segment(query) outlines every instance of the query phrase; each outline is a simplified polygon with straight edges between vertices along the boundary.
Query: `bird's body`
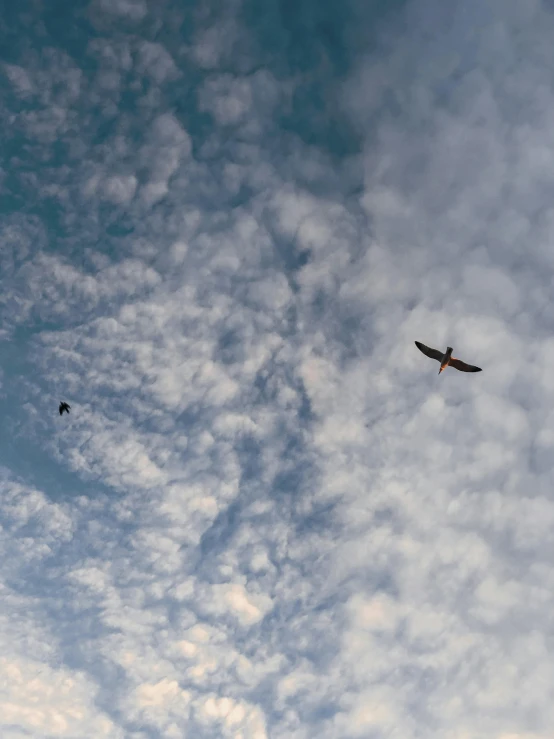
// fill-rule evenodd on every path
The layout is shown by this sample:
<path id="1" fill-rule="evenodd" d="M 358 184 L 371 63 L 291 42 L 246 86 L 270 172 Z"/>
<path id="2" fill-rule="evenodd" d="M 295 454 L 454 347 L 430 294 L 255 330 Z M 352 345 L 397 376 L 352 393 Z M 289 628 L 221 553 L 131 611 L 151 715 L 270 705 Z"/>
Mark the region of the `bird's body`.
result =
<path id="1" fill-rule="evenodd" d="M 441 365 L 439 370 L 439 374 L 447 367 L 450 361 L 453 349 L 451 348 L 453 347 L 447 347 L 447 351 L 446 352 L 443 356 L 441 360 Z"/>
<path id="2" fill-rule="evenodd" d="M 71 407 L 67 402 L 63 401 L 59 403 L 59 412 L 60 416 L 62 416 L 64 411 L 68 413 L 69 415 L 70 411 L 70 407 Z"/>
<path id="3" fill-rule="evenodd" d="M 417 341 L 415 343 L 419 350 L 427 356 L 440 362 L 439 375 L 447 366 L 451 366 L 460 371 L 467 372 L 478 372 L 482 371 L 481 368 L 467 364 L 459 359 L 452 357 L 452 347 L 448 347 L 445 353 L 429 347 Z"/>

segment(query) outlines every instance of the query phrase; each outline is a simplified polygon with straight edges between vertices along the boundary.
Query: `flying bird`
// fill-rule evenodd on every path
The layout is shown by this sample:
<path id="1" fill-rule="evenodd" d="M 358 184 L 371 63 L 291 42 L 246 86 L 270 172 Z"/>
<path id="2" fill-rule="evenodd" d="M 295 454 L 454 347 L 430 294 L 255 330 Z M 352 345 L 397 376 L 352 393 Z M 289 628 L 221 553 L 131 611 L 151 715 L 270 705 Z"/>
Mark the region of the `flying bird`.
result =
<path id="1" fill-rule="evenodd" d="M 460 371 L 467 372 L 479 372 L 483 370 L 479 367 L 467 364 L 459 359 L 452 357 L 452 347 L 447 347 L 446 354 L 440 351 L 429 347 L 415 340 L 415 343 L 419 350 L 427 356 L 440 362 L 441 364 L 439 371 L 439 375 L 448 365 Z"/>
<path id="2" fill-rule="evenodd" d="M 63 415 L 64 410 L 65 411 L 69 414 L 71 406 L 66 402 L 62 401 L 59 406 L 59 412 L 60 416 Z"/>

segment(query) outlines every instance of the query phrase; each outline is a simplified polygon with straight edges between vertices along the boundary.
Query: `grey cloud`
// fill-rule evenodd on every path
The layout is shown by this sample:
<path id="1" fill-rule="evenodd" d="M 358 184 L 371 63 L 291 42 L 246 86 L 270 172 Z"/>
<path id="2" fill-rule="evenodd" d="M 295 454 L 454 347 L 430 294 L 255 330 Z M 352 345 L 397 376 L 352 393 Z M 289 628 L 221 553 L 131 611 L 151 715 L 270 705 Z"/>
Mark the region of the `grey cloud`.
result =
<path id="1" fill-rule="evenodd" d="M 100 10 L 106 13 L 127 18 L 133 21 L 140 21 L 146 16 L 148 8 L 146 0 L 93 0 L 92 5 L 97 5 Z"/>

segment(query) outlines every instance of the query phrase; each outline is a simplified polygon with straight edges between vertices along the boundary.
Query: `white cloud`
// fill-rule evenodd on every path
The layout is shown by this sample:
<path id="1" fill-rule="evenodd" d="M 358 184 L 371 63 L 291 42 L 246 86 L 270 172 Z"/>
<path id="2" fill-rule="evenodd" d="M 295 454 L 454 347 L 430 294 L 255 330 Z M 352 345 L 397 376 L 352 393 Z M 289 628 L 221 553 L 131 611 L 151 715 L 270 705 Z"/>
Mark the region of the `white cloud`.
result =
<path id="1" fill-rule="evenodd" d="M 132 199 L 137 187 L 137 179 L 132 175 L 126 176 L 114 176 L 110 177 L 105 181 L 103 194 L 105 198 L 119 204 L 127 203 Z"/>
<path id="2" fill-rule="evenodd" d="M 241 27 L 237 19 L 237 12 L 240 12 L 240 2 L 228 2 L 225 6 L 218 8 L 218 12 L 212 23 L 199 28 L 194 37 L 192 45 L 187 48 L 187 52 L 196 65 L 202 69 L 212 69 L 227 63 L 234 63 L 234 53 L 240 47 L 241 41 L 246 45 L 249 41 L 247 32 Z"/>
<path id="3" fill-rule="evenodd" d="M 240 621 L 246 624 L 250 624 L 258 622 L 271 608 L 271 600 L 265 596 L 250 598 L 242 585 L 235 584 L 230 586 L 215 586 L 214 589 L 217 593 L 222 592 L 225 603 L 236 614 Z"/>
<path id="4" fill-rule="evenodd" d="M 243 135 L 247 132 L 257 133 L 256 118 L 269 115 L 274 109 L 283 93 L 274 77 L 266 70 L 261 70 L 249 77 L 234 77 L 229 74 L 222 74 L 207 79 L 200 93 L 200 109 L 210 112 L 218 124 L 225 126 L 243 123 Z"/>
<path id="5" fill-rule="evenodd" d="M 171 56 L 162 45 L 155 43 L 144 41 L 139 45 L 139 55 L 140 59 L 139 66 L 139 70 L 149 75 L 159 84 L 177 76 L 177 69 Z"/>
<path id="6" fill-rule="evenodd" d="M 288 67 L 249 64 L 257 41 L 232 9 L 210 26 L 209 13 L 191 18 L 190 43 L 181 44 L 179 13 L 152 6 L 152 27 L 136 36 L 150 5 L 128 0 L 90 5 L 103 36 L 86 46 L 88 68 L 58 50 L 22 58 L 5 70 L 26 108 L 9 111 L 42 167 L 28 173 L 24 150 L 5 179 L 20 175 L 30 207 L 1 222 L 5 361 L 2 389 L 6 423 L 2 447 L 22 479 L 6 475 L 0 497 L 3 660 L 6 679 L 0 691 L 0 720 L 6 729 L 59 736 L 181 736 L 184 724 L 194 736 L 261 737 L 413 736 L 546 739 L 553 720 L 548 653 L 554 572 L 551 565 L 552 340 L 548 275 L 551 266 L 548 164 L 551 147 L 551 16 L 539 3 L 477 3 L 446 13 L 435 0 L 412 0 L 367 58 L 365 46 L 344 78 L 342 103 L 363 147 L 348 165 L 290 131 L 302 100 L 290 96 L 297 81 L 283 78 Z M 445 347 L 485 369 L 481 375 L 442 373 L 413 346 L 414 339 Z M 185 104 L 171 97 L 171 81 L 202 80 Z M 56 408 L 61 393 L 72 405 L 71 415 L 59 418 Z M 53 150 L 64 152 L 62 167 L 50 159 Z M 352 171 L 364 173 L 354 192 Z"/>
<path id="7" fill-rule="evenodd" d="M 93 731 L 95 736 L 108 738 L 124 736 L 107 716 L 98 715 L 91 704 L 90 687 L 81 676 L 72 676 L 64 670 L 54 670 L 46 668 L 43 664 L 2 658 L 0 663 L 3 679 L 0 685 L 0 727 L 9 734 L 14 725 L 31 734 L 48 736 L 69 737 L 86 736 L 88 732 Z"/>
<path id="8" fill-rule="evenodd" d="M 17 65 L 4 64 L 4 69 L 8 78 L 19 95 L 25 97 L 34 91 L 34 87 L 25 69 Z"/>
<path id="9" fill-rule="evenodd" d="M 150 170 L 150 180 L 142 189 L 142 196 L 145 203 L 151 205 L 161 199 L 169 192 L 169 180 L 177 171 L 182 162 L 187 161 L 191 153 L 191 142 L 189 136 L 173 115 L 163 114 L 154 119 L 150 135 L 150 142 L 141 149 L 140 156 L 144 166 Z"/>

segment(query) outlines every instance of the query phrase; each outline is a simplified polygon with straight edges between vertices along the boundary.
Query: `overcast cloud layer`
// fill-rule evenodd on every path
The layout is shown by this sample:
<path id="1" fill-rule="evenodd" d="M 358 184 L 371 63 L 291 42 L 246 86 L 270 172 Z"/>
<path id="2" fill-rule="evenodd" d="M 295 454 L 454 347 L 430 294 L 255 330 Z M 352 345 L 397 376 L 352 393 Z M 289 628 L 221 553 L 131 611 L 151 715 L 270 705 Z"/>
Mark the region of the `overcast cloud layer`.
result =
<path id="1" fill-rule="evenodd" d="M 139 739 L 551 739 L 554 734 L 554 551 L 554 357 L 552 279 L 554 264 L 554 10 L 539 0 L 412 0 L 406 3 L 230 0 L 226 3 L 120 0 L 44 3 L 23 0 L 4 10 L 0 19 L 2 156 L 0 172 L 0 382 L 0 733 L 2 738 Z M 443 373 L 414 347 L 415 338 L 485 368 L 482 374 Z M 71 416 L 58 417 L 59 400 L 71 403 Z"/>

